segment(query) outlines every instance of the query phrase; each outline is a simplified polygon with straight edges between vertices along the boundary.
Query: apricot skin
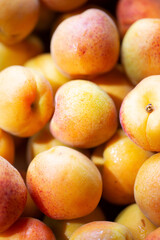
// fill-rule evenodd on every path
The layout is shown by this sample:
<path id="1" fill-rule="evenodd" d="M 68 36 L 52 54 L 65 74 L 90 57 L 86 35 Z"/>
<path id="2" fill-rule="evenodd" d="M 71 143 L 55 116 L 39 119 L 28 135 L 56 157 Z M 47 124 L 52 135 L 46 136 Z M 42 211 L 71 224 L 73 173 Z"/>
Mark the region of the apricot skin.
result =
<path id="1" fill-rule="evenodd" d="M 102 74 L 111 70 L 117 62 L 119 54 L 119 49 L 120 45 L 118 31 L 116 26 L 114 22 L 110 16 L 103 11 L 98 9 L 89 9 L 80 14 L 68 18 L 62 22 L 61 22 L 52 36 L 50 50 L 51 48 L 51 54 L 57 66 L 65 75 L 69 75 L 74 79 L 81 78 L 86 79 L 86 76 Z"/>
<path id="2" fill-rule="evenodd" d="M 24 182 L 20 174 L 8 161 L 1 157 L 0 158 L 0 194 L 1 198 L 0 205 L 0 232 L 2 232 L 6 230 L 19 218 L 23 211 L 26 203 L 27 197 L 27 190 Z"/>
<path id="3" fill-rule="evenodd" d="M 0 127 L 4 130 L 14 135 L 21 137 L 25 137 L 30 136 L 39 131 L 49 120 L 52 115 L 54 109 L 53 100 L 53 94 L 51 86 L 47 80 L 41 75 L 37 72 L 28 68 L 20 66 L 12 66 L 4 69 L 0 74 L 0 86 L 1 84 L 0 93 L 0 112 L 4 116 L 0 118 Z"/>
<path id="4" fill-rule="evenodd" d="M 144 18 L 146 19 L 141 19 L 132 24 L 125 35 L 122 41 L 121 48 L 121 58 L 122 64 L 127 75 L 131 82 L 136 85 L 143 79 L 149 76 L 154 75 L 160 75 L 159 61 L 160 63 L 160 54 L 159 56 L 160 48 L 159 42 L 160 36 L 160 18 Z"/>
<path id="5" fill-rule="evenodd" d="M 120 224 L 114 222 L 104 221 L 96 221 L 94 222 L 88 223 L 82 226 L 75 231 L 72 235 L 70 239 L 71 240 L 81 240 L 79 239 L 88 240 L 107 240 L 109 239 L 118 240 L 122 239 L 127 240 L 133 240 L 132 236 L 129 230 L 124 226 Z"/>
<path id="6" fill-rule="evenodd" d="M 56 240 L 54 235 L 49 227 L 39 220 L 34 218 L 24 217 L 20 217 L 9 229 L 4 232 L 0 234 L 0 240 L 23 240 L 21 239 L 28 240 Z"/>
<path id="7" fill-rule="evenodd" d="M 133 236 L 134 240 L 144 240 L 147 235 L 156 229 L 156 226 L 150 222 L 150 221 L 141 211 L 136 203 L 129 205 L 120 212 L 116 218 L 115 221 L 125 226 L 129 229 Z"/>
<path id="8" fill-rule="evenodd" d="M 14 0 L 14 3 L 9 0 L 1 0 L 0 3 L 1 14 L 0 17 L 0 41 L 8 45 L 12 45 L 19 42 L 30 34 L 33 30 L 36 25 L 37 22 L 39 17 L 40 4 L 38 0 L 34 0 L 30 1 L 26 0 Z"/>
<path id="9" fill-rule="evenodd" d="M 15 65 L 22 65 L 28 60 L 31 58 L 32 58 L 41 53 L 42 53 L 43 49 L 43 44 L 41 40 L 36 36 L 34 35 L 32 35 L 20 42 L 13 45 L 6 45 L 1 42 L 0 43 L 0 56 L 1 54 L 0 63 L 0 71 L 10 66 Z"/>
<path id="10" fill-rule="evenodd" d="M 160 82 L 160 75 L 153 75 L 144 79 L 133 89 L 127 94 L 122 103 L 120 111 L 120 119 L 121 125 L 126 133 L 134 142 L 145 150 L 159 152 L 160 150 L 159 133 L 160 135 L 160 110 L 159 106 L 160 98 L 159 92 Z M 152 105 L 153 111 L 149 112 L 146 109 L 150 103 Z"/>
<path id="11" fill-rule="evenodd" d="M 143 164 L 139 170 L 135 180 L 134 191 L 135 200 L 137 204 L 143 213 L 154 225 L 159 226 L 160 226 L 160 153 L 157 153 L 152 156 L 146 161 Z"/>
<path id="12" fill-rule="evenodd" d="M 125 34 L 131 25 L 136 21 L 143 18 L 159 18 L 160 16 L 160 4 L 159 0 L 119 0 L 116 9 L 116 13 L 118 25 L 119 30 L 122 38 L 123 38 Z"/>
<path id="13" fill-rule="evenodd" d="M 115 132 L 117 128 L 118 122 L 117 115 L 117 111 L 114 103 L 107 93 L 106 93 L 99 87 L 95 84 L 89 81 L 81 80 L 74 80 L 64 84 L 64 85 L 60 87 L 56 93 L 55 100 L 55 110 L 52 118 L 50 124 L 50 130 L 54 137 L 69 146 L 83 148 L 89 148 L 94 147 L 108 140 Z"/>
<path id="14" fill-rule="evenodd" d="M 120 128 L 110 140 L 105 143 L 102 153 L 102 157 L 101 161 L 97 161 L 97 154 L 101 146 L 96 148 L 93 152 L 92 157 L 93 162 L 97 165 L 101 163 L 100 167 L 100 171 L 102 176 L 103 186 L 103 192 L 102 197 L 113 204 L 117 204 L 122 205 L 129 204 L 134 202 L 134 184 L 137 173 L 142 164 L 154 153 L 146 151 L 138 146 L 132 141 L 130 139 Z"/>
<path id="15" fill-rule="evenodd" d="M 100 173 L 96 167 L 86 156 L 79 152 L 70 148 L 62 146 L 58 146 L 50 149 L 39 154 L 33 159 L 28 168 L 27 175 L 27 183 L 28 189 L 32 197 L 36 204 L 43 213 L 48 216 L 52 218 L 61 220 L 66 219 L 72 219 L 84 216 L 92 212 L 97 206 L 100 200 L 102 192 L 102 181 Z"/>

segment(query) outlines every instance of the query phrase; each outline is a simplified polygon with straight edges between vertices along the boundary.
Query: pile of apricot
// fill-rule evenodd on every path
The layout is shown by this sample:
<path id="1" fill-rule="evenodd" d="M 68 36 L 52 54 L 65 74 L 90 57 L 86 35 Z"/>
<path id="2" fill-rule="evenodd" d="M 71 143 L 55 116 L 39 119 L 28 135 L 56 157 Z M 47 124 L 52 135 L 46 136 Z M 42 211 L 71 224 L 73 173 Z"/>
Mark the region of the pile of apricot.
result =
<path id="1" fill-rule="evenodd" d="M 13 0 L 0 0 L 0 197 L 0 240 L 117 240 L 158 240 L 160 232 L 160 76 L 160 0 L 154 0 L 93 0 Z"/>

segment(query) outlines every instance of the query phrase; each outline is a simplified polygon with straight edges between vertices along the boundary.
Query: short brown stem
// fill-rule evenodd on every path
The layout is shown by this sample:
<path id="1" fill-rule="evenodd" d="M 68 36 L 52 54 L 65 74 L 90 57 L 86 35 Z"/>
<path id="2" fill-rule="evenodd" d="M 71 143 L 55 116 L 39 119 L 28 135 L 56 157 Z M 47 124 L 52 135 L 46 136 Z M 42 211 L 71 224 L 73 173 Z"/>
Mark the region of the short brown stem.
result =
<path id="1" fill-rule="evenodd" d="M 150 102 L 146 107 L 145 110 L 149 113 L 151 113 L 153 110 L 153 106 Z"/>

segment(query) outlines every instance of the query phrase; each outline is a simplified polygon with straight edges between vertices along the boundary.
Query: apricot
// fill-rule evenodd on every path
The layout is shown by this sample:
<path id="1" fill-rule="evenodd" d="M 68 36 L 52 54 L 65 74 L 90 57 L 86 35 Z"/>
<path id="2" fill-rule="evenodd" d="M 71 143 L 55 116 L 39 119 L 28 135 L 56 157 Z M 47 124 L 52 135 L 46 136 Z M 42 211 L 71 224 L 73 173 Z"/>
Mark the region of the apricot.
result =
<path id="1" fill-rule="evenodd" d="M 159 240 L 160 238 L 160 227 L 156 229 L 149 234 L 145 239 L 146 240 Z"/>
<path id="2" fill-rule="evenodd" d="M 46 226 L 43 222 L 37 219 L 33 218 L 29 218 L 21 217 L 7 230 L 4 232 L 0 234 L 0 240 L 22 240 L 56 240 L 56 239 L 53 233 L 50 228 Z"/>
<path id="3" fill-rule="evenodd" d="M 15 153 L 15 145 L 14 140 L 11 134 L 10 134 L 6 132 L 1 129 L 0 130 L 0 156 L 1 156 L 7 160 L 12 164 L 14 163 Z"/>
<path id="4" fill-rule="evenodd" d="M 160 82 L 160 75 L 153 75 L 142 80 L 134 89 L 130 91 L 124 99 L 121 106 L 120 113 L 120 121 L 122 126 L 124 130 L 131 139 L 138 145 L 144 149 L 150 151 L 156 151 L 156 152 L 160 151 L 160 144 L 159 140 L 160 130 L 160 104 L 159 106 L 160 98 L 159 92 Z"/>
<path id="5" fill-rule="evenodd" d="M 58 88 L 65 83 L 70 80 L 69 78 L 64 76 L 57 68 L 51 56 L 51 54 L 47 53 L 42 53 L 44 54 L 39 54 L 39 55 L 25 62 L 24 66 L 36 70 L 42 74 L 50 83 L 52 87 L 54 97 Z"/>
<path id="6" fill-rule="evenodd" d="M 141 81 L 142 79 L 147 77 L 151 75 L 156 75 L 160 74 L 159 61 L 160 63 L 160 55 L 158 54 L 160 50 L 159 40 L 160 36 L 160 19 L 155 19 L 149 18 L 147 19 L 141 19 L 132 24 L 125 35 L 122 41 L 121 50 L 121 58 L 125 71 L 131 82 L 135 85 Z"/>
<path id="7" fill-rule="evenodd" d="M 102 197 L 106 200 L 114 204 L 129 204 L 134 202 L 134 184 L 137 173 L 142 164 L 154 153 L 146 151 L 141 148 L 134 143 L 130 139 L 120 128 L 115 134 L 104 146 L 102 153 L 102 158 L 100 159 L 97 158 L 97 154 L 102 146 L 98 146 L 93 152 L 92 156 L 92 160 L 97 166 L 100 165 L 100 169 L 102 176 L 103 188 L 103 192 Z"/>
<path id="8" fill-rule="evenodd" d="M 35 35 L 30 35 L 29 37 L 22 41 L 13 45 L 6 45 L 2 43 L 0 43 L 0 56 L 1 54 L 0 63 L 0 71 L 10 66 L 15 65 L 22 65 L 31 58 L 32 58 L 41 53 L 42 53 L 43 49 L 43 44 L 41 40 Z"/>
<path id="9" fill-rule="evenodd" d="M 55 0 L 42 0 L 42 4 L 43 2 L 45 6 L 46 5 L 49 9 L 60 12 L 65 12 L 73 10 L 81 6 L 87 2 L 87 0 L 75 0 L 77 1 L 71 0 L 57 0 L 59 1 Z"/>
<path id="10" fill-rule="evenodd" d="M 118 215 L 115 220 L 115 222 L 119 223 L 127 227 L 130 231 L 131 232 L 134 239 L 135 240 L 144 240 L 148 234 L 155 230 L 156 228 L 156 226 L 150 222 L 150 221 L 142 212 L 139 208 L 137 204 L 133 203 L 135 204 L 131 204 L 122 210 Z"/>
<path id="11" fill-rule="evenodd" d="M 107 73 L 102 75 L 100 75 L 90 80 L 95 83 L 100 87 L 112 98 L 114 102 L 118 113 L 119 113 L 120 107 L 124 98 L 133 88 L 133 86 L 126 75 L 122 69 L 121 65 L 117 65 L 114 69 Z"/>
<path id="12" fill-rule="evenodd" d="M 89 148 L 97 146 L 102 143 L 108 140 L 115 132 L 118 124 L 117 113 L 115 105 L 112 99 L 99 87 L 94 83 L 84 80 L 74 80 L 66 83 L 61 86 L 56 93 L 55 100 L 55 110 L 50 123 L 50 130 L 54 137 L 67 145 L 82 148 Z"/>
<path id="13" fill-rule="evenodd" d="M 133 240 L 133 238 L 129 230 L 124 226 L 120 224 L 114 222 L 104 221 L 94 221 L 96 222 L 91 222 L 84 225 L 80 227 L 74 232 L 70 238 L 70 240 L 76 240 L 80 239 L 87 240 L 106 240 L 110 239 L 115 240 L 119 240 L 123 239 L 126 240 Z"/>
<path id="14" fill-rule="evenodd" d="M 37 21 L 38 21 L 39 15 L 40 4 L 38 0 L 34 0 L 30 1 L 26 0 L 14 0 L 14 3 L 9 0 L 1 0 L 0 3 L 1 14 L 0 15 L 0 41 L 6 44 L 14 44 L 20 41 L 29 35 L 33 30 L 36 25 Z"/>
<path id="15" fill-rule="evenodd" d="M 100 200 L 102 192 L 102 181 L 101 176 L 98 170 L 94 164 L 83 154 L 73 149 L 67 147 L 61 146 L 57 146 L 50 149 L 39 154 L 33 159 L 28 168 L 27 173 L 27 183 L 28 189 L 33 199 L 40 210 L 46 215 L 52 218 L 60 220 L 78 218 L 90 214 L 97 206 Z"/>
<path id="16" fill-rule="evenodd" d="M 54 138 L 49 129 L 48 123 L 44 128 L 37 133 L 30 137 L 28 140 L 26 148 L 27 160 L 28 164 L 31 162 L 36 155 L 55 146 L 68 146 L 58 140 Z M 87 156 L 90 157 L 90 151 L 89 149 L 85 149 L 73 148 L 76 150 L 81 152 Z"/>
<path id="17" fill-rule="evenodd" d="M 116 8 L 116 14 L 118 25 L 119 30 L 122 38 L 123 38 L 125 34 L 131 25 L 138 20 L 144 18 L 160 18 L 160 4 L 159 0 L 119 0 L 117 5 Z"/>
<path id="18" fill-rule="evenodd" d="M 160 177 L 160 173 L 159 175 L 160 169 L 160 153 L 157 153 L 152 156 L 146 161 L 143 164 L 140 168 L 136 177 L 134 188 L 134 192 L 135 200 L 137 204 L 146 217 L 156 226 L 160 226 Z"/>
<path id="19" fill-rule="evenodd" d="M 69 240 L 74 231 L 84 224 L 95 221 L 105 221 L 106 219 L 104 213 L 98 205 L 95 210 L 88 215 L 77 219 L 67 220 L 55 220 L 45 216 L 43 222 L 47 225 L 52 229 L 56 237 L 56 240 Z"/>
<path id="20" fill-rule="evenodd" d="M 57 66 L 65 75 L 70 76 L 75 79 L 80 78 L 86 79 L 87 76 L 101 74 L 110 71 L 114 67 L 118 60 L 119 54 L 119 50 L 120 44 L 118 31 L 116 26 L 114 22 L 110 16 L 105 12 L 99 9 L 93 8 L 85 11 L 80 14 L 70 17 L 60 23 L 56 29 L 52 36 L 50 50 L 51 50 L 51 54 Z"/>
<path id="21" fill-rule="evenodd" d="M 25 184 L 20 174 L 7 160 L 0 156 L 0 194 L 1 198 L 0 205 L 0 232 L 2 232 L 6 230 L 19 218 L 23 211 L 26 203 L 27 197 L 27 192 Z"/>
<path id="22" fill-rule="evenodd" d="M 1 71 L 0 76 L 0 86 L 1 84 L 0 93 L 0 110 L 1 114 L 0 123 L 0 127 L 4 130 L 12 134 L 17 136 L 24 137 L 30 136 L 39 131 L 50 119 L 53 113 L 54 108 L 53 101 L 53 95 L 51 87 L 48 81 L 35 71 L 25 67 L 19 66 L 11 66 Z"/>

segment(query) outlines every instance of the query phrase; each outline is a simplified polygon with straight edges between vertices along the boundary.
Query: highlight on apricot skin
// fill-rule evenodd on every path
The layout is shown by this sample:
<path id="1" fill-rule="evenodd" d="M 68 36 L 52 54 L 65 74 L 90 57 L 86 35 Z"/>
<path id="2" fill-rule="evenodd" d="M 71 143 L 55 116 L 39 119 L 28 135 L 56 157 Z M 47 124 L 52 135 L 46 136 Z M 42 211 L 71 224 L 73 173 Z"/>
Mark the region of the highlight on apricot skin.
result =
<path id="1" fill-rule="evenodd" d="M 6 230 L 19 218 L 23 211 L 26 203 L 27 197 L 27 190 L 24 182 L 20 174 L 15 167 L 14 167 L 5 159 L 1 157 L 0 158 L 0 194 L 1 198 L 0 205 L 0 232 L 4 232 Z"/>
<path id="2" fill-rule="evenodd" d="M 54 137 L 69 146 L 74 147 L 85 148 L 89 148 L 94 147 L 108 140 L 114 134 L 117 129 L 118 122 L 117 115 L 117 111 L 114 103 L 110 96 L 94 83 L 84 80 L 73 80 L 64 84 L 60 87 L 56 93 L 55 100 L 55 109 L 54 113 L 50 122 L 50 130 Z"/>
<path id="3" fill-rule="evenodd" d="M 123 205 L 133 203 L 134 201 L 134 184 L 137 173 L 142 164 L 151 156 L 153 155 L 153 153 L 145 150 L 138 146 L 126 135 L 122 129 L 118 129 L 114 136 L 103 145 L 103 149 L 101 145 L 94 149 L 91 159 L 96 165 L 100 170 L 102 177 L 103 186 L 103 190 L 102 197 L 113 204 Z"/>
<path id="4" fill-rule="evenodd" d="M 41 240 L 39 239 L 48 240 L 56 240 L 56 239 L 51 229 L 45 224 L 41 221 L 35 218 L 24 217 L 20 217 L 11 227 L 4 232 L 2 233 L 0 233 L 0 239 L 3 240 L 3 239 L 12 240 L 14 239 L 19 240 L 25 239 L 26 240 Z"/>
<path id="5" fill-rule="evenodd" d="M 40 130 L 50 119 L 53 113 L 54 107 L 53 98 L 53 94 L 51 86 L 47 80 L 41 75 L 37 72 L 28 68 L 21 66 L 13 66 L 6 68 L 0 72 L 0 86 L 1 84 L 0 93 L 0 110 L 1 114 L 0 123 L 0 127 L 4 130 L 14 135 L 21 137 L 27 137 L 32 135 Z"/>
<path id="6" fill-rule="evenodd" d="M 101 176 L 98 170 L 94 164 L 90 160 L 90 159 L 83 154 L 73 149 L 67 147 L 61 146 L 57 146 L 50 149 L 39 154 L 33 159 L 28 168 L 27 173 L 27 183 L 28 189 L 33 199 L 38 207 L 43 213 L 51 218 L 62 220 L 67 219 L 73 219 L 81 217 L 90 214 L 97 206 L 100 200 L 102 192 L 102 181 Z"/>
<path id="7" fill-rule="evenodd" d="M 118 31 L 116 26 L 114 22 L 110 16 L 105 12 L 99 9 L 92 8 L 74 16 L 68 18 L 60 23 L 55 31 L 52 36 L 50 48 L 53 59 L 55 63 L 59 69 L 62 73 L 75 79 L 79 79 L 80 78 L 85 79 L 89 76 L 93 76 L 104 73 L 110 71 L 114 67 L 118 60 L 119 54 L 120 43 Z"/>

